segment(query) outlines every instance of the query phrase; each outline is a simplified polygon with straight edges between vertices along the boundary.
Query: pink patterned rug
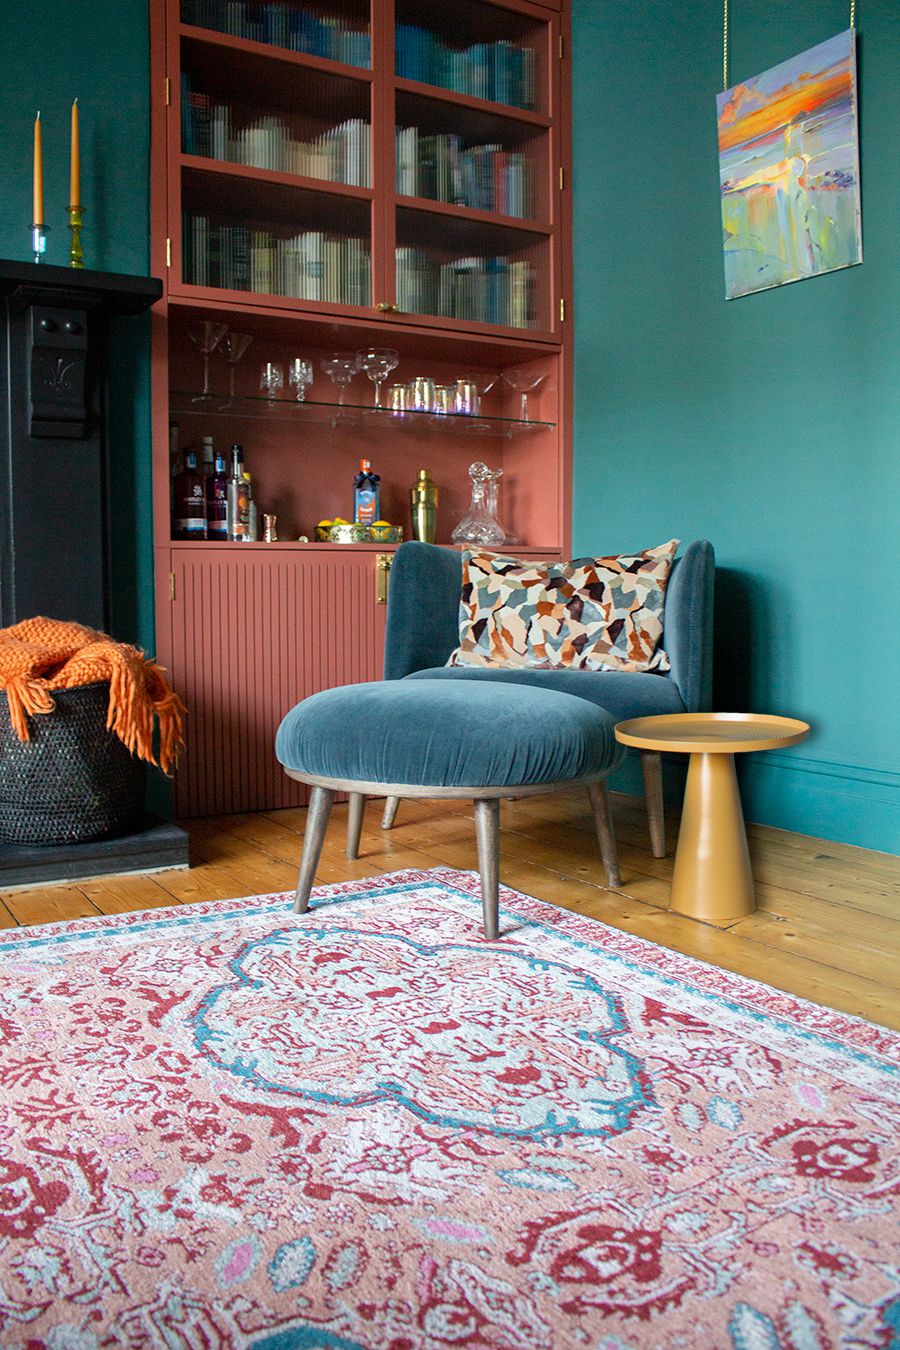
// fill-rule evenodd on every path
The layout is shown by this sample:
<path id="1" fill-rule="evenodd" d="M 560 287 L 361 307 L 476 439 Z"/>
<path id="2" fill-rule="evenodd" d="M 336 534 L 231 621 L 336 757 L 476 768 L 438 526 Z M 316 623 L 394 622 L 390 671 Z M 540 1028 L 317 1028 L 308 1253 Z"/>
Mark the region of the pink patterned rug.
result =
<path id="1" fill-rule="evenodd" d="M 7 1350 L 98 1350 L 102 1347 L 433 1350 L 631 1350 L 636 1347 L 742 1350 L 872 1350 L 900 1345 L 900 1298 L 896 1278 L 898 1036 L 505 890 L 500 943 L 481 940 L 477 877 L 439 868 L 324 888 L 311 914 L 296 918 L 282 895 L 75 922 L 0 934 L 0 1344 Z"/>

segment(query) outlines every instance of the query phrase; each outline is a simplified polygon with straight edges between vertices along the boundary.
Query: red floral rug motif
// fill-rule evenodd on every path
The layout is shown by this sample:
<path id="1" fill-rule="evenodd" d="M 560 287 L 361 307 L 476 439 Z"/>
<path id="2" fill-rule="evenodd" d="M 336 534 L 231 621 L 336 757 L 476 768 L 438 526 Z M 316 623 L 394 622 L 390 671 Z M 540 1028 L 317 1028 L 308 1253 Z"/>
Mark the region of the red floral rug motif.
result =
<path id="1" fill-rule="evenodd" d="M 499 943 L 481 939 L 479 885 L 473 875 L 436 868 L 321 889 L 308 916 L 293 916 L 289 896 L 262 897 L 4 932 L 0 940 L 0 1342 L 4 1350 L 100 1350 L 104 1347 L 252 1347 L 256 1350 L 576 1350 L 706 1347 L 728 1350 L 885 1350 L 900 1343 L 900 1289 L 897 1278 L 899 1036 L 505 890 Z"/>

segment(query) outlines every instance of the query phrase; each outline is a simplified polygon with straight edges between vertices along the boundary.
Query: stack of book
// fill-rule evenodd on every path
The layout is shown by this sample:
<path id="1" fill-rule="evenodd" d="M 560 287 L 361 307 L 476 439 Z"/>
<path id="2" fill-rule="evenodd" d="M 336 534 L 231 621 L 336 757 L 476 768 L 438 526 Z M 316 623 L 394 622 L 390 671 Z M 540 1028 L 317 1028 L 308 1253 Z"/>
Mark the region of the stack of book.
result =
<path id="1" fill-rule="evenodd" d="M 533 216 L 534 210 L 530 162 L 523 151 L 508 151 L 498 144 L 463 147 L 461 137 L 450 132 L 423 136 L 415 126 L 396 130 L 396 189 L 403 195 L 422 197 L 521 218 Z"/>
<path id="2" fill-rule="evenodd" d="M 228 105 L 217 102 L 209 95 L 191 89 L 188 73 L 182 73 L 182 146 L 185 153 L 303 176 L 367 187 L 371 185 L 369 124 L 360 118 L 350 118 L 311 139 L 303 139 L 304 124 L 300 118 L 274 114 L 264 115 L 239 105 Z"/>
<path id="3" fill-rule="evenodd" d="M 250 0 L 182 0 L 181 15 L 183 22 L 231 35 L 360 67 L 370 67 L 371 47 L 368 29 L 351 27 L 346 19 L 298 7 L 286 0 L 267 0 L 264 4 Z"/>
<path id="4" fill-rule="evenodd" d="M 202 213 L 184 212 L 182 237 L 184 282 L 191 284 L 351 305 L 371 306 L 371 266 L 369 249 L 364 239 L 308 229 L 291 236 L 276 236 L 272 231 L 230 222 L 217 221 Z"/>
<path id="5" fill-rule="evenodd" d="M 502 39 L 494 42 L 474 44 L 463 49 L 450 46 L 431 32 L 417 25 L 397 23 L 395 46 L 396 72 L 399 77 L 439 86 L 470 96 L 527 109 L 535 108 L 535 52 L 530 48 Z"/>
<path id="6" fill-rule="evenodd" d="M 534 302 L 535 269 L 529 261 L 504 258 L 462 257 L 442 264 L 424 249 L 399 246 L 396 250 L 396 287 L 398 308 L 403 311 L 519 328 L 535 327 L 536 321 Z"/>

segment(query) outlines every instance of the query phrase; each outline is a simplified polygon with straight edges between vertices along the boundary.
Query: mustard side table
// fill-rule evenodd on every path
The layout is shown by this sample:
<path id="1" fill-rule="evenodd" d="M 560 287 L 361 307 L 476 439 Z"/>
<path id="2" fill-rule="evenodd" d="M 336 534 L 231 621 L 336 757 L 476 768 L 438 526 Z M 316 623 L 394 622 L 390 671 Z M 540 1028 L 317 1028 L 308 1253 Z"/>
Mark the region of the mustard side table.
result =
<path id="1" fill-rule="evenodd" d="M 735 753 L 783 748 L 801 740 L 809 733 L 809 725 L 796 719 L 767 715 L 730 713 L 689 713 L 636 718 L 617 724 L 615 734 L 620 743 L 648 751 L 689 753 L 690 759 L 671 890 L 670 911 L 723 927 L 756 911 L 756 898 L 734 761 Z"/>

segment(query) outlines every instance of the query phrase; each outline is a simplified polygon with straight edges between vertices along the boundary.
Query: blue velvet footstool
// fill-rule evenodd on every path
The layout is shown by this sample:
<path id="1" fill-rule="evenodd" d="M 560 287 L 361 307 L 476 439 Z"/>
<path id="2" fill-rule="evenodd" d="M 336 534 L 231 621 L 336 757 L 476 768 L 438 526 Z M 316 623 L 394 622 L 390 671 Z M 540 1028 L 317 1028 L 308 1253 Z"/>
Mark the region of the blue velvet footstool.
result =
<path id="1" fill-rule="evenodd" d="M 366 797 L 473 798 L 486 938 L 498 937 L 499 800 L 584 785 L 590 795 L 608 886 L 620 885 L 605 777 L 620 765 L 624 752 L 614 737 L 614 718 L 603 709 L 575 695 L 525 686 L 423 681 L 362 683 L 320 692 L 299 703 L 284 718 L 276 735 L 276 754 L 288 776 L 312 787 L 294 910 L 306 912 L 335 791 L 350 793 L 347 854 L 356 859 Z"/>

